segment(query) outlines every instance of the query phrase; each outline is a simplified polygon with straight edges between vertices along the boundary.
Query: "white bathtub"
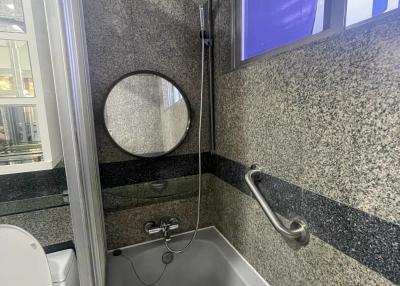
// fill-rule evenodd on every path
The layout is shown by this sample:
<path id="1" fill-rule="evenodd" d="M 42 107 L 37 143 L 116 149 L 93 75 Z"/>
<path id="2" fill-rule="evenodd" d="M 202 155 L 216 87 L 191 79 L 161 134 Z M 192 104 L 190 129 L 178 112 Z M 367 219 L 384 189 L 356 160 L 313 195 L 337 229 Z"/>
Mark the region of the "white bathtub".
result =
<path id="1" fill-rule="evenodd" d="M 254 269 L 233 247 L 222 235 L 215 227 L 209 227 L 199 231 L 197 238 L 186 252 L 174 255 L 173 261 L 167 265 L 163 274 L 159 281 L 153 285 L 160 286 L 263 286 L 268 285 L 258 273 Z M 118 256 L 114 256 L 111 250 L 108 256 L 107 283 L 108 286 L 139 286 L 146 285 L 141 282 L 137 278 L 128 259 L 131 260 L 137 273 L 143 281 L 147 284 L 153 283 L 162 272 L 165 266 L 161 261 L 162 254 L 166 252 L 163 240 L 157 240 L 122 248 L 121 248 L 123 255 Z M 191 237 L 191 233 L 188 233 L 180 235 L 174 236 L 171 245 L 174 249 L 184 246 Z"/>

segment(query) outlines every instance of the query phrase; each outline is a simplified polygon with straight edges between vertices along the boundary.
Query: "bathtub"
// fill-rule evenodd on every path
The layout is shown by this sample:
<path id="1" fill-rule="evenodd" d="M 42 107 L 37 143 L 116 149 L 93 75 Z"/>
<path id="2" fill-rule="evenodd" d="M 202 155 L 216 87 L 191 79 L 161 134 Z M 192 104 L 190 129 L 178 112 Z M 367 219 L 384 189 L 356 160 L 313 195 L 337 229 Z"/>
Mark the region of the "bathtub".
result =
<path id="1" fill-rule="evenodd" d="M 161 273 L 163 273 L 160 279 L 153 285 L 160 286 L 263 286 L 268 285 L 260 275 L 255 270 L 223 236 L 215 227 L 210 227 L 199 230 L 197 237 L 189 248 L 183 253 L 174 255 L 172 262 L 166 264 L 162 262 L 162 256 L 166 251 L 163 239 L 121 248 L 123 256 L 116 252 L 110 251 L 108 255 L 107 270 L 107 286 L 140 286 L 145 285 L 136 277 L 139 276 L 142 281 L 147 284 L 151 284 L 159 278 Z M 190 232 L 172 237 L 171 247 L 177 249 L 185 245 L 193 233 Z"/>

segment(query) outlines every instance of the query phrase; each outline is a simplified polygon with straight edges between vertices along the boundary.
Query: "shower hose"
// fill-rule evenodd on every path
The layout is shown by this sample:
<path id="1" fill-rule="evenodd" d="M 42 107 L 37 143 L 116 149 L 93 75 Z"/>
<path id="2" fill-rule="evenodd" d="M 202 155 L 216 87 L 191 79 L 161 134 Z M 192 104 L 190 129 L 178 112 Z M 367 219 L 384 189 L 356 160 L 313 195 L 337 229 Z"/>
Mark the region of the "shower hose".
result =
<path id="1" fill-rule="evenodd" d="M 191 238 L 187 244 L 182 248 L 177 250 L 170 247 L 167 240 L 165 240 L 165 247 L 171 252 L 177 254 L 184 252 L 192 243 L 196 236 L 198 232 L 200 219 L 201 201 L 202 179 L 202 173 L 201 150 L 201 141 L 202 119 L 203 107 L 204 75 L 204 71 L 205 49 L 205 32 L 201 30 L 202 52 L 201 78 L 200 102 L 199 120 L 198 137 L 198 169 L 199 173 L 198 180 L 198 188 L 197 211 L 197 217 L 195 230 Z"/>
<path id="2" fill-rule="evenodd" d="M 191 238 L 187 244 L 183 248 L 179 249 L 173 249 L 168 245 L 168 241 L 165 239 L 165 246 L 169 252 L 177 254 L 182 253 L 190 246 L 196 237 L 198 232 L 200 220 L 201 201 L 202 179 L 202 173 L 201 150 L 201 138 L 202 122 L 203 104 L 204 82 L 204 76 L 205 44 L 205 33 L 202 29 L 201 33 L 202 51 L 201 78 L 200 101 L 199 121 L 198 136 L 198 167 L 199 171 L 198 182 L 198 190 L 197 211 L 197 215 L 196 226 Z M 119 254 L 126 260 L 129 261 L 132 270 L 134 274 L 141 283 L 146 286 L 152 286 L 159 282 L 164 274 L 168 264 L 165 264 L 159 276 L 151 283 L 147 283 L 143 281 L 137 272 L 133 262 L 129 257 L 123 254 Z"/>

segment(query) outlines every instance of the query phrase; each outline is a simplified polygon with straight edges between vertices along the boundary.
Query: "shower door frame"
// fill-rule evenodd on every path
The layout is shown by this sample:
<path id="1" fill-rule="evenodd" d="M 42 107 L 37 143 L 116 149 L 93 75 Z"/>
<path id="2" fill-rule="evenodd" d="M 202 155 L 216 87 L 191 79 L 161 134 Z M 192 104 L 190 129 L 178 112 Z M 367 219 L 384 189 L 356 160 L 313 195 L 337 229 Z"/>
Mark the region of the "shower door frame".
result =
<path id="1" fill-rule="evenodd" d="M 56 92 L 66 175 L 69 195 L 71 216 L 81 286 L 105 286 L 106 260 L 106 244 L 103 212 L 94 127 L 93 112 L 90 87 L 82 2 L 78 0 L 44 0 L 45 5 Z"/>

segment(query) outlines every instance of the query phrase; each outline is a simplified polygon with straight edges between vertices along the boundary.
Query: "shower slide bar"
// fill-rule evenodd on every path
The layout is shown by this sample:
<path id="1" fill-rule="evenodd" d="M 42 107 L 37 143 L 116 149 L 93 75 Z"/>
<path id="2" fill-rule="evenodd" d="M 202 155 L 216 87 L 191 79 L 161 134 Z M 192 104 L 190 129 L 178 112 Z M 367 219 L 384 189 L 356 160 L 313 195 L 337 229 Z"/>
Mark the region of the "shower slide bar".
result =
<path id="1" fill-rule="evenodd" d="M 261 169 L 257 165 L 253 165 L 249 171 L 245 174 L 245 180 L 250 189 L 266 215 L 275 229 L 284 237 L 288 239 L 295 240 L 302 245 L 307 245 L 309 241 L 309 232 L 307 226 L 305 222 L 299 219 L 294 219 L 291 223 L 288 229 L 281 221 L 271 208 L 255 184 L 253 177 L 261 174 Z"/>

